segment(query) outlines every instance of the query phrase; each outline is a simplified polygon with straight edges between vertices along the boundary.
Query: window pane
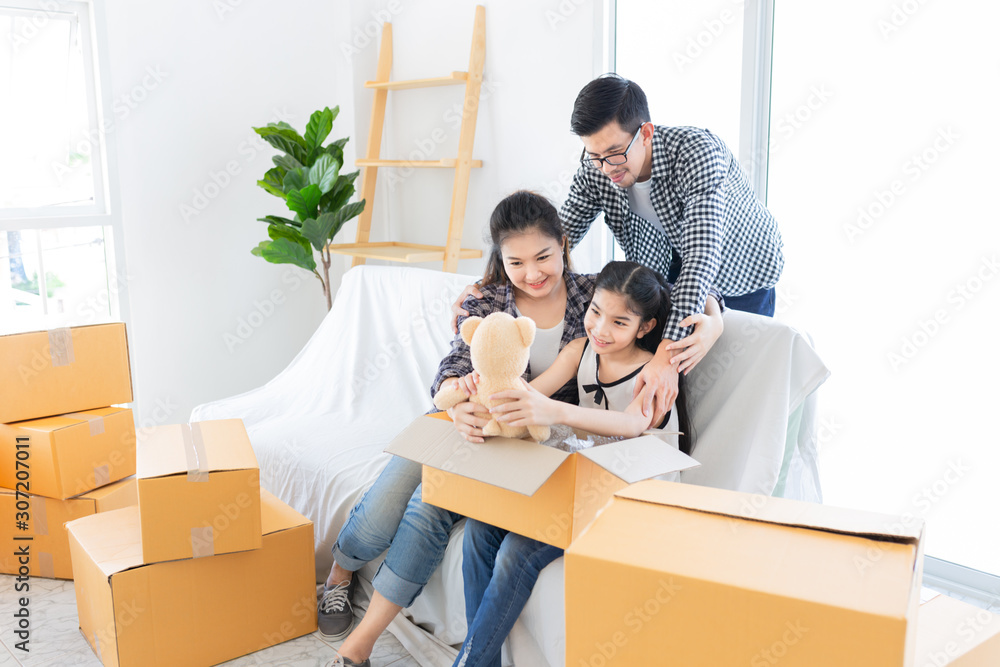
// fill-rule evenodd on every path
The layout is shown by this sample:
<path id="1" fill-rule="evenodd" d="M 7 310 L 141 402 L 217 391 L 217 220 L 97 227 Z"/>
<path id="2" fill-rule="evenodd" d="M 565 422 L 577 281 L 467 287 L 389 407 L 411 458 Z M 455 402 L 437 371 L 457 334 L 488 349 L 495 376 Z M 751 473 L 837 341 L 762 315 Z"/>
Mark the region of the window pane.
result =
<path id="1" fill-rule="evenodd" d="M 39 231 L 27 230 L 3 233 L 0 237 L 0 264 L 9 269 L 0 273 L 0 330 L 6 331 L 48 328 L 59 326 L 79 325 L 110 320 L 115 316 L 111 304 L 116 298 L 116 290 L 109 288 L 106 246 L 111 237 L 110 229 L 103 227 L 74 227 Z M 44 274 L 44 295 L 41 289 Z"/>
<path id="2" fill-rule="evenodd" d="M 673 126 L 694 126 L 708 129 L 723 139 L 738 159 L 739 145 L 744 4 L 726 0 L 713 0 L 695 3 L 681 0 L 618 0 L 616 19 L 616 72 L 640 85 L 647 96 L 652 120 L 655 124 Z"/>
<path id="3" fill-rule="evenodd" d="M 65 205 L 86 205 L 94 201 L 94 177 L 90 161 L 96 138 L 90 139 L 91 120 L 88 115 L 85 91 L 86 85 L 79 25 L 73 14 L 48 10 L 28 11 L 0 7 L 0 124 L 7 130 L 0 135 L 0 208 L 43 207 Z"/>
<path id="4" fill-rule="evenodd" d="M 1000 6 L 987 2 L 881 4 L 850 0 L 835 5 L 778 1 L 775 11 L 768 204 L 778 221 L 786 244 L 786 269 L 778 287 L 786 305 L 780 316 L 812 334 L 833 375 L 821 390 L 821 467 L 826 502 L 927 519 L 927 554 L 1000 575 L 1000 533 L 983 522 L 996 505 L 994 473 L 1000 468 L 1000 448 L 994 423 L 1000 356 L 996 351 L 997 312 L 1000 305 L 1000 229 L 991 197 L 998 173 L 994 159 L 1000 147 L 1000 103 L 995 66 L 1000 55 L 993 33 L 1000 20 Z"/>

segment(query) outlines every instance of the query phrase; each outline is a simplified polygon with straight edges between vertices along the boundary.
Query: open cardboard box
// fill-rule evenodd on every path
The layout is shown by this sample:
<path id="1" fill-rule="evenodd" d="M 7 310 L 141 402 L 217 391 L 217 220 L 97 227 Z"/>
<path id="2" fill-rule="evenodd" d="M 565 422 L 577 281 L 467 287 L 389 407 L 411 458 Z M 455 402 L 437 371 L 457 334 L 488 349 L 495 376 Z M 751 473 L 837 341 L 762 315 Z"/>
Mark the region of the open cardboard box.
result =
<path id="1" fill-rule="evenodd" d="M 0 384 L 0 423 L 8 423 L 132 402 L 132 389 L 126 333 L 124 323 L 110 323 L 15 334 L 0 335 L 0 377 L 5 378 Z"/>
<path id="2" fill-rule="evenodd" d="M 144 564 L 137 506 L 80 519 L 68 524 L 80 630 L 104 665 L 126 667 L 214 665 L 317 630 L 313 523 L 268 492 L 261 491 L 262 548 L 251 551 L 153 564 Z"/>
<path id="3" fill-rule="evenodd" d="M 73 579 L 68 535 L 64 526 L 66 522 L 90 515 L 135 505 L 137 501 L 135 478 L 129 478 L 84 493 L 76 497 L 63 500 L 34 496 L 29 496 L 30 510 L 29 528 L 25 531 L 18 530 L 14 520 L 17 497 L 15 490 L 0 488 L 0 516 L 11 517 L 9 521 L 0 522 L 0 573 L 18 574 L 22 564 L 20 560 L 21 549 L 28 548 L 28 569 L 30 576 L 63 579 Z"/>
<path id="4" fill-rule="evenodd" d="M 242 420 L 227 419 L 160 426 L 149 429 L 137 446 L 137 472 L 138 500 L 142 539 L 142 554 L 147 563 L 215 555 L 261 548 L 260 478 L 258 464 Z"/>
<path id="5" fill-rule="evenodd" d="M 32 494 L 51 498 L 66 499 L 136 474 L 136 433 L 132 411 L 127 408 L 106 407 L 73 413 L 0 425 L 0 458 L 13 464 L 0 466 L 0 487 L 15 488 L 16 474 L 14 462 L 19 439 L 29 444 L 24 462 L 30 472 L 30 489 Z"/>
<path id="6" fill-rule="evenodd" d="M 490 436 L 484 444 L 468 443 L 445 417 L 420 416 L 390 443 L 387 452 L 423 464 L 422 499 L 426 502 L 557 547 L 566 548 L 582 531 L 615 492 L 634 482 L 698 466 L 697 462 L 655 436 L 647 435 L 602 445 L 571 453 L 526 440 Z"/>
<path id="7" fill-rule="evenodd" d="M 923 527 L 890 516 L 685 484 L 645 480 L 620 492 L 565 553 L 566 665 L 732 665 L 800 667 L 900 667 L 913 665 L 923 556 Z"/>

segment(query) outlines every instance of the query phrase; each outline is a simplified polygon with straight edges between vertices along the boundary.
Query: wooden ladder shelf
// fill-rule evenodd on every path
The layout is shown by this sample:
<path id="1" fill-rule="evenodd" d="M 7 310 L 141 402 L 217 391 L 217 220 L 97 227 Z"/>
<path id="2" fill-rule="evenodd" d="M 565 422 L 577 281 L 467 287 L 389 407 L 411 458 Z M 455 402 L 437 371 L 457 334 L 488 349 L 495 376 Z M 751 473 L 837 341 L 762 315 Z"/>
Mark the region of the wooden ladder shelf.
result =
<path id="1" fill-rule="evenodd" d="M 485 8 L 477 5 L 468 72 L 451 72 L 448 76 L 398 81 L 389 81 L 392 59 L 392 25 L 384 23 L 375 81 L 367 81 L 364 86 L 375 90 L 366 154 L 366 158 L 355 160 L 361 171 L 361 193 L 367 204 L 359 217 L 356 243 L 330 244 L 329 250 L 335 253 L 353 256 L 352 267 L 364 263 L 366 258 L 408 263 L 442 261 L 444 272 L 457 272 L 458 259 L 481 258 L 482 250 L 460 248 L 471 168 L 481 168 L 482 161 L 472 159 L 472 155 L 485 56 Z M 447 238 L 443 246 L 437 246 L 396 242 L 370 242 L 370 233 L 376 181 L 379 168 L 434 168 L 455 169 Z M 380 158 L 381 144 L 388 91 L 445 86 L 465 85 L 463 112 L 457 157 L 437 160 L 389 160 Z"/>

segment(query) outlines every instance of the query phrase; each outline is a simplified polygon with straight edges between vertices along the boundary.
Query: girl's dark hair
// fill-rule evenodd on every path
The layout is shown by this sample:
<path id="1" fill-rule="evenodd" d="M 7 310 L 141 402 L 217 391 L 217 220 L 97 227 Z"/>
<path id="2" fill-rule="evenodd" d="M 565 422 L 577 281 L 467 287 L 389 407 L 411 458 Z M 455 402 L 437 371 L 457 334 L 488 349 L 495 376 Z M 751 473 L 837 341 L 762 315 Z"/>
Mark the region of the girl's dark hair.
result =
<path id="1" fill-rule="evenodd" d="M 576 98 L 571 118 L 571 129 L 574 134 L 583 137 L 592 135 L 601 130 L 612 121 L 616 121 L 625 132 L 635 133 L 642 124 L 651 120 L 646 95 L 637 84 L 614 73 L 607 73 L 593 80 L 583 88 Z"/>
<path id="2" fill-rule="evenodd" d="M 500 246 L 511 236 L 537 230 L 542 234 L 561 243 L 565 272 L 571 270 L 569 254 L 568 240 L 563 232 L 562 222 L 554 205 L 545 197 L 536 193 L 524 190 L 515 192 L 501 200 L 491 214 L 489 227 L 492 246 L 481 285 L 486 285 L 495 283 L 508 284 L 509 280 L 505 271 Z"/>
<path id="3" fill-rule="evenodd" d="M 661 341 L 666 321 L 672 307 L 669 285 L 660 273 L 634 262 L 616 261 L 607 264 L 597 277 L 595 291 L 604 290 L 620 295 L 625 298 L 628 309 L 641 318 L 642 324 L 655 317 L 655 325 L 650 331 L 636 341 L 636 345 L 644 350 L 654 354 Z M 678 413 L 679 429 L 682 433 L 679 440 L 680 450 L 686 454 L 690 454 L 692 445 L 691 425 L 686 405 L 683 376 L 678 375 L 678 395 L 674 405 Z"/>
<path id="4" fill-rule="evenodd" d="M 615 261 L 607 264 L 597 277 L 595 291 L 602 289 L 620 295 L 626 299 L 628 309 L 640 318 L 643 323 L 655 318 L 655 324 L 652 330 L 635 342 L 639 348 L 655 354 L 661 340 L 667 317 L 671 309 L 670 289 L 665 279 L 657 272 L 635 262 L 623 261 Z"/>

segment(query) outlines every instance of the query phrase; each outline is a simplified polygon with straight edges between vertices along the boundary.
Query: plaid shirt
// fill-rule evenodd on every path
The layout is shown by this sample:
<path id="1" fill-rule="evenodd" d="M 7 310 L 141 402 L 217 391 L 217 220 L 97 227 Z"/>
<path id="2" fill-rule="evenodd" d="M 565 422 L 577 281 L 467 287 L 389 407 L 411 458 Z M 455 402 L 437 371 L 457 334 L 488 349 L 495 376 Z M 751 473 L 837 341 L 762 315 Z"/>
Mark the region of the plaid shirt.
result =
<path id="1" fill-rule="evenodd" d="M 567 287 L 567 299 L 563 332 L 559 347 L 560 351 L 572 340 L 586 336 L 584 325 L 584 317 L 593 294 L 596 276 L 564 272 L 563 276 Z M 493 283 L 480 288 L 484 298 L 467 297 L 462 306 L 473 316 L 485 317 L 493 312 L 505 312 L 516 317 L 513 288 L 508 284 Z M 442 360 L 431 388 L 432 397 L 436 394 L 442 382 L 448 378 L 465 376 L 473 370 L 468 346 L 459 333 L 453 341 L 451 352 Z M 575 377 L 554 393 L 551 398 L 567 403 L 578 404 L 578 391 Z M 530 375 L 530 365 L 523 376 L 526 381 Z M 466 318 L 460 317 L 458 322 L 459 328 Z"/>
<path id="2" fill-rule="evenodd" d="M 581 240 L 598 214 L 603 211 L 606 222 L 629 260 L 639 262 L 667 276 L 675 251 L 682 262 L 673 297 L 674 306 L 664 331 L 664 338 L 678 340 L 689 334 L 692 328 L 681 328 L 678 323 L 690 314 L 703 312 L 710 285 L 718 287 L 723 295 L 738 296 L 775 285 L 783 269 L 782 240 L 773 217 L 757 199 L 746 174 L 722 140 L 705 129 L 655 126 L 652 148 L 651 201 L 666 232 L 631 211 L 627 190 L 614 185 L 601 171 L 580 165 L 560 214 L 572 247 Z"/>

